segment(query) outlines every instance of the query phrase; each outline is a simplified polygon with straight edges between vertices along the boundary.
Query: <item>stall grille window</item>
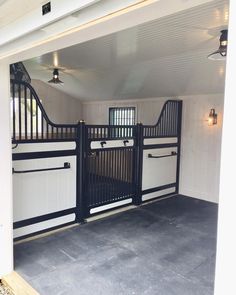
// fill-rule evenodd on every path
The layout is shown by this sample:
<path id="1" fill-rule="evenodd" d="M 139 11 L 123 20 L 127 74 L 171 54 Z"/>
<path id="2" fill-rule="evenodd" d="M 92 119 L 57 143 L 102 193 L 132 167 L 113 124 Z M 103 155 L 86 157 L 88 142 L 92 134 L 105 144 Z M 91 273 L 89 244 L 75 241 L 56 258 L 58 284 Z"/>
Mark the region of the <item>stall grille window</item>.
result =
<path id="1" fill-rule="evenodd" d="M 120 107 L 116 108 L 109 108 L 109 125 L 134 125 L 135 123 L 135 107 Z"/>

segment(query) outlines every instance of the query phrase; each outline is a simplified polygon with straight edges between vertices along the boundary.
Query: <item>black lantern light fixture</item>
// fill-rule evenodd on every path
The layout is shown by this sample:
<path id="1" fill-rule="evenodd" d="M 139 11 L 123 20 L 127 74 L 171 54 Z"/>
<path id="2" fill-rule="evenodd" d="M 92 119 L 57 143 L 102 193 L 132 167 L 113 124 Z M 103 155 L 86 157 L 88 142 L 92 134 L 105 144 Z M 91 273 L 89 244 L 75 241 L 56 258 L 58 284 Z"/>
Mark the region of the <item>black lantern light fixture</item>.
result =
<path id="1" fill-rule="evenodd" d="M 47 82 L 49 83 L 60 84 L 64 84 L 63 83 L 59 78 L 59 71 L 56 67 L 53 71 L 53 78 L 52 79 Z"/>
<path id="2" fill-rule="evenodd" d="M 226 29 L 224 30 L 222 30 L 221 33 L 220 40 L 219 38 L 220 45 L 217 51 L 214 52 L 209 55 L 208 56 L 209 59 L 214 60 L 225 60 L 227 55 L 227 51 L 228 37 L 228 30 Z"/>
<path id="3" fill-rule="evenodd" d="M 217 115 L 214 108 L 213 107 L 210 111 L 208 119 L 208 125 L 211 126 L 216 125 L 217 123 Z"/>

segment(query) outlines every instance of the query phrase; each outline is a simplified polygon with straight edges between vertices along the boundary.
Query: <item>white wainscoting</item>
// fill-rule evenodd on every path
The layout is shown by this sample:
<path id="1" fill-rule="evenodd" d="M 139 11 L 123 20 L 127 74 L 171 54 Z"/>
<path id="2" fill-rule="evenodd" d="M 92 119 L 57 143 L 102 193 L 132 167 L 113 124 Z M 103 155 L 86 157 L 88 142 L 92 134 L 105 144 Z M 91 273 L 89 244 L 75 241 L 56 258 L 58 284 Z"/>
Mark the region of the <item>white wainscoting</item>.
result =
<path id="1" fill-rule="evenodd" d="M 16 170 L 24 170 L 41 169 L 59 167 L 63 167 L 65 162 L 69 162 L 71 167 L 68 169 L 47 171 L 18 174 L 13 174 L 13 210 L 14 222 L 42 215 L 50 213 L 75 207 L 76 205 L 76 156 L 65 156 L 61 157 L 57 157 L 13 161 L 13 168 Z M 14 230 L 14 237 L 17 237 L 41 230 L 74 220 L 75 218 L 74 214 L 43 222 Z M 29 148 L 33 151 L 68 149 L 74 147 L 74 143 L 49 143 L 40 144 L 28 144 L 20 145 L 17 149 L 21 151 L 25 150 L 30 151 Z"/>
<path id="2" fill-rule="evenodd" d="M 143 173 L 142 190 L 153 188 L 164 185 L 176 182 L 176 174 L 177 160 L 177 156 L 166 157 L 162 158 L 148 158 L 148 154 L 151 154 L 155 156 L 168 155 L 172 152 L 177 152 L 177 147 L 172 147 L 170 148 L 152 149 L 144 150 L 143 155 Z"/>

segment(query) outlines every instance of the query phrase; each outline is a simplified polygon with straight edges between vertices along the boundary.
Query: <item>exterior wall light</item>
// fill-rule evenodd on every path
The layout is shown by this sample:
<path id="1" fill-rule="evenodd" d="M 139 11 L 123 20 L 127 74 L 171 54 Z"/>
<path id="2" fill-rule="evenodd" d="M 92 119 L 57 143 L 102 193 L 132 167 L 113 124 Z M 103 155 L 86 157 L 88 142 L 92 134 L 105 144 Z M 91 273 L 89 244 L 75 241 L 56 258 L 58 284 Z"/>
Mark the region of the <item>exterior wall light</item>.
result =
<path id="1" fill-rule="evenodd" d="M 216 125 L 217 123 L 217 115 L 214 108 L 213 107 L 210 111 L 208 119 L 208 125 L 211 126 Z"/>

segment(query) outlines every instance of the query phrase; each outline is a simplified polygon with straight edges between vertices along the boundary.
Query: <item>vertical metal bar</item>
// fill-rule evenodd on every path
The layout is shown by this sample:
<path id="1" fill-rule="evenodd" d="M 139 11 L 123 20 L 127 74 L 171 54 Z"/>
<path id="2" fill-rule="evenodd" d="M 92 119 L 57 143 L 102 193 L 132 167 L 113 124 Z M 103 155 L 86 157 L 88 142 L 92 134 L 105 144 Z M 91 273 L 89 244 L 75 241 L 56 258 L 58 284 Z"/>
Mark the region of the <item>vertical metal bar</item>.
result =
<path id="1" fill-rule="evenodd" d="M 42 111 L 41 113 L 41 139 L 45 138 L 44 137 L 44 119 Z"/>
<path id="2" fill-rule="evenodd" d="M 39 115 L 37 102 L 36 104 L 36 139 L 38 139 L 39 128 L 38 119 Z"/>
<path id="3" fill-rule="evenodd" d="M 51 126 L 51 138 L 54 139 L 54 128 L 55 127 Z"/>
<path id="4" fill-rule="evenodd" d="M 178 104 L 178 128 L 177 134 L 178 132 L 178 138 L 177 155 L 177 161 L 176 178 L 176 191 L 175 191 L 178 195 L 179 191 L 179 185 L 180 173 L 180 169 L 181 145 L 181 138 L 182 120 L 182 101 L 179 101 Z"/>
<path id="5" fill-rule="evenodd" d="M 171 114 L 171 129 L 170 134 L 173 135 L 174 131 L 174 114 L 175 116 L 174 111 L 173 104 L 174 103 L 170 102 Z"/>
<path id="6" fill-rule="evenodd" d="M 135 194 L 133 197 L 133 204 L 138 205 L 140 205 L 142 202 L 142 179 L 143 159 L 143 125 L 140 123 L 136 125 L 135 140 L 134 138 L 135 146 L 135 152 L 136 156 L 135 157 L 135 165 L 134 169 L 135 173 Z"/>
<path id="7" fill-rule="evenodd" d="M 12 103 L 13 111 L 12 109 L 13 113 L 13 138 L 15 141 L 16 137 L 16 117 L 15 102 L 15 84 L 13 81 L 12 86 L 12 99 L 13 99 Z"/>
<path id="8" fill-rule="evenodd" d="M 30 137 L 32 141 L 33 138 L 33 96 L 31 90 L 30 92 Z"/>
<path id="9" fill-rule="evenodd" d="M 169 108 L 167 105 L 166 110 L 166 123 L 165 121 L 166 129 L 166 134 L 169 135 L 170 134 L 169 129 L 170 118 L 169 113 Z"/>
<path id="10" fill-rule="evenodd" d="M 78 125 L 78 129 L 76 141 L 77 159 L 77 178 L 76 199 L 76 221 L 79 222 L 83 222 L 86 215 L 86 212 L 88 208 L 85 208 L 85 202 L 86 202 L 85 198 L 84 179 L 85 179 L 84 174 L 86 170 L 85 161 L 85 156 L 86 152 L 85 147 L 85 123 L 84 121 L 80 121 Z"/>
<path id="11" fill-rule="evenodd" d="M 178 135 L 178 102 L 176 102 L 174 103 L 175 115 L 175 125 L 174 134 L 177 135 Z"/>
<path id="12" fill-rule="evenodd" d="M 49 125 L 47 121 L 46 123 L 46 137 L 48 140 L 49 136 Z"/>
<path id="13" fill-rule="evenodd" d="M 21 136 L 22 138 L 21 133 L 21 85 L 19 82 L 18 87 L 18 105 L 19 111 L 18 109 L 19 115 L 19 138 L 21 141 Z"/>
<path id="14" fill-rule="evenodd" d="M 25 127 L 25 139 L 27 139 L 27 122 L 28 124 L 27 119 L 27 89 L 25 84 L 24 87 L 24 105 L 25 119 L 25 123 L 24 121 Z"/>

